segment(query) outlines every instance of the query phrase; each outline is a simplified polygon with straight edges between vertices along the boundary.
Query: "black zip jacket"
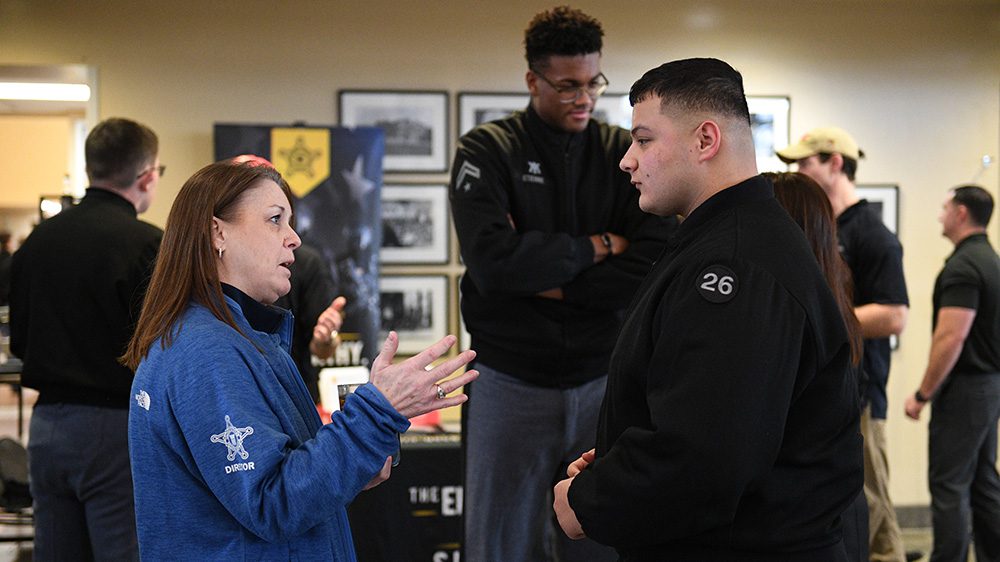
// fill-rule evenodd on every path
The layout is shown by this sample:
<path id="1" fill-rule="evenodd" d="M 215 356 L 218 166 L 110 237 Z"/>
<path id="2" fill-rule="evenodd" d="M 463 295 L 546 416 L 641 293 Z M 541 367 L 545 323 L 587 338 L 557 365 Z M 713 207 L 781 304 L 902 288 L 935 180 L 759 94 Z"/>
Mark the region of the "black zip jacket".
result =
<path id="1" fill-rule="evenodd" d="M 530 383 L 550 387 L 576 386 L 605 374 L 624 310 L 677 222 L 644 213 L 638 208 L 638 193 L 618 164 L 631 142 L 625 130 L 592 120 L 583 133 L 571 134 L 550 128 L 530 109 L 478 127 L 460 139 L 452 172 L 450 195 L 453 216 L 467 272 L 461 281 L 462 313 L 480 362 Z M 606 232 L 618 234 L 630 241 L 628 251 L 595 264 L 590 235 Z M 539 292 L 562 287 L 563 301 L 536 296 Z"/>
<path id="2" fill-rule="evenodd" d="M 39 403 L 70 403 L 119 408 L 128 408 L 133 372 L 118 362 L 133 332 L 162 235 L 161 229 L 137 219 L 136 208 L 129 202 L 110 190 L 90 188 L 79 205 L 39 224 L 12 258 L 11 316 L 11 349 L 23 362 L 22 383 L 39 391 Z"/>

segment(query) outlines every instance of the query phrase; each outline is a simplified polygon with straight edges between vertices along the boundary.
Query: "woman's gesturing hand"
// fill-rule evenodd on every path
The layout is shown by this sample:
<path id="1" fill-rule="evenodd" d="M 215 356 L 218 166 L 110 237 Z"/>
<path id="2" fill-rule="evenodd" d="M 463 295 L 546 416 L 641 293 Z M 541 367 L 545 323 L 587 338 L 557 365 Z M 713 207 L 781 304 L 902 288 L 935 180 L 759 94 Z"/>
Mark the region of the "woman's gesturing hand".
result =
<path id="1" fill-rule="evenodd" d="M 478 378 L 478 371 L 470 370 L 455 378 L 441 382 L 445 378 L 474 359 L 476 352 L 468 350 L 432 368 L 432 363 L 447 352 L 458 341 L 454 335 L 448 335 L 418 354 L 398 364 L 392 364 L 398 345 L 398 335 L 392 330 L 386 339 L 380 354 L 376 357 L 372 365 L 370 381 L 387 399 L 398 412 L 409 419 L 436 410 L 460 404 L 469 398 L 464 394 L 445 396 L 458 388 Z"/>

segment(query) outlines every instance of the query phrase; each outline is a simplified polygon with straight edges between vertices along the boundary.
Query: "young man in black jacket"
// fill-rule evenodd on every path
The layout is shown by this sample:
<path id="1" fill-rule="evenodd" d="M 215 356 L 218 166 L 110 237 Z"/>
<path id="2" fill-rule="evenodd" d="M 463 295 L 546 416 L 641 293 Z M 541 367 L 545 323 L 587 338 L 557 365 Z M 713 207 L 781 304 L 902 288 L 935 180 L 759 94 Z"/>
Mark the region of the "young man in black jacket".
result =
<path id="1" fill-rule="evenodd" d="M 841 537 L 840 515 L 861 491 L 863 476 L 857 381 L 849 366 L 850 351 L 842 315 L 802 232 L 775 199 L 771 183 L 757 174 L 749 116 L 739 72 L 716 59 L 690 59 L 668 63 L 648 72 L 632 87 L 633 118 L 632 145 L 620 164 L 640 192 L 640 208 L 662 216 L 677 214 L 686 217 L 642 286 L 628 312 L 611 361 L 595 451 L 579 458 L 555 489 L 555 509 L 563 530 L 572 538 L 588 537 L 617 548 L 623 560 L 784 561 L 819 562 L 848 560 Z"/>
<path id="2" fill-rule="evenodd" d="M 593 446 L 600 400 L 604 392 L 608 362 L 624 311 L 674 223 L 639 211 L 636 192 L 616 165 L 630 144 L 627 131 L 591 120 L 594 104 L 608 84 L 599 67 L 603 32 L 599 22 L 579 11 L 564 7 L 538 14 L 526 30 L 527 85 L 532 99 L 528 108 L 508 118 L 481 125 L 460 139 L 453 167 L 451 206 L 467 272 L 462 281 L 462 312 L 477 354 L 476 367 L 481 374 L 463 416 L 466 452 L 464 557 L 470 560 L 546 560 L 558 548 L 561 560 L 613 560 L 614 552 L 593 543 L 548 544 L 545 537 L 552 537 L 551 487 L 568 463 Z"/>
<path id="3" fill-rule="evenodd" d="M 137 219 L 151 204 L 164 167 L 159 164 L 157 136 L 150 129 L 131 120 L 112 118 L 98 124 L 89 134 L 84 148 L 90 186 L 80 204 L 39 224 L 12 258 L 11 313 L 11 351 L 23 360 L 22 384 L 40 392 L 32 414 L 28 447 L 31 491 L 34 499 L 35 537 L 35 560 L 99 559 L 112 560 L 138 560 L 132 483 L 127 442 L 127 423 L 133 372 L 119 363 L 139 316 L 146 287 L 162 236 L 161 229 Z"/>

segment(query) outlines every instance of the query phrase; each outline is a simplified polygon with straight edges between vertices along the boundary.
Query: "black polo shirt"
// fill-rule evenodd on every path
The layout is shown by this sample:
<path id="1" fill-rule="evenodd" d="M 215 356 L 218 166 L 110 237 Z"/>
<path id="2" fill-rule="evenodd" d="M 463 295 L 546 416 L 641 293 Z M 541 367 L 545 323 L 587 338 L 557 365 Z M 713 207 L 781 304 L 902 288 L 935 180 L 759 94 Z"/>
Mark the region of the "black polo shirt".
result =
<path id="1" fill-rule="evenodd" d="M 902 263 L 902 248 L 896 236 L 888 230 L 866 200 L 862 200 L 847 209 L 837 217 L 838 235 L 841 252 L 852 273 L 854 285 L 854 302 L 855 307 L 873 303 L 889 305 L 909 305 Z M 886 386 L 890 368 L 891 350 L 889 338 L 864 339 L 864 352 L 862 366 L 869 380 L 868 393 L 873 418 L 885 420 L 887 407 Z"/>
<path id="2" fill-rule="evenodd" d="M 1000 259 L 988 241 L 986 233 L 970 235 L 959 242 L 936 279 L 933 296 L 934 317 L 932 324 L 936 327 L 939 310 L 943 307 L 957 307 L 975 310 L 976 316 L 951 375 L 1000 373 L 1000 291 Z"/>

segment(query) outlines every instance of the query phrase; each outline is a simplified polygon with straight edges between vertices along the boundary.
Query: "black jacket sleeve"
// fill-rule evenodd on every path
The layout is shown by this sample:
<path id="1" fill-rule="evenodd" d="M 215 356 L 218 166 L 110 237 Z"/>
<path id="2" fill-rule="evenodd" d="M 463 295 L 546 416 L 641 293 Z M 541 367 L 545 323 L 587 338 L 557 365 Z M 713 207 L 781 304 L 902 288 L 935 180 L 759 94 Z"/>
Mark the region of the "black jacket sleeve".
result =
<path id="1" fill-rule="evenodd" d="M 662 218 L 642 212 L 636 200 L 630 202 L 634 205 L 624 209 L 616 229 L 610 231 L 625 237 L 629 242 L 629 247 L 624 253 L 611 257 L 584 271 L 572 281 L 563 287 L 565 301 L 580 305 L 609 310 L 619 310 L 627 307 L 640 283 L 649 271 L 652 264 L 662 250 L 667 237 L 677 226 L 677 217 Z"/>

